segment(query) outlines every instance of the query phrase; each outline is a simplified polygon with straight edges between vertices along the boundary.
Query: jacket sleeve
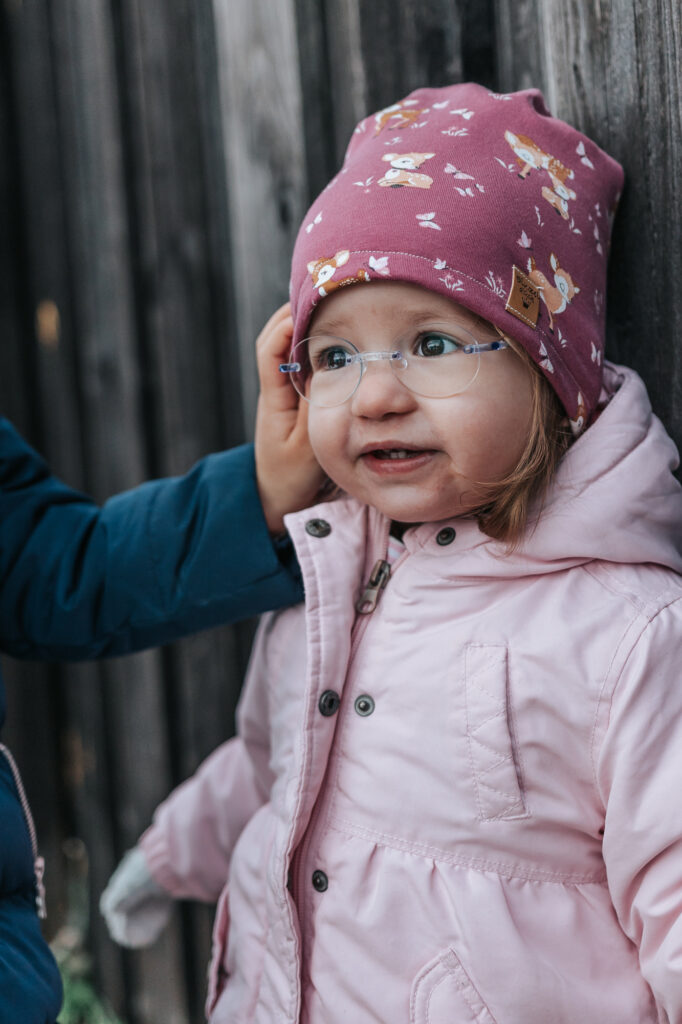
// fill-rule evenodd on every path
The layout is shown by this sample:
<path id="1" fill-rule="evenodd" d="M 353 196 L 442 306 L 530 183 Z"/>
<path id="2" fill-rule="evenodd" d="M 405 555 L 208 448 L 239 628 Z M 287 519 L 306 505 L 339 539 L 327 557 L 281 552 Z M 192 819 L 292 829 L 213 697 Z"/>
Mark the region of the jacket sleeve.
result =
<path id="1" fill-rule="evenodd" d="M 268 533 L 258 496 L 252 446 L 246 446 L 205 458 L 184 477 L 153 481 L 114 497 L 101 507 L 53 477 L 42 459 L 23 441 L 6 420 L 0 419 L 0 649 L 17 657 L 76 659 L 119 654 L 165 643 L 187 633 L 302 600 L 300 575 L 291 544 L 274 545 Z"/>
<path id="2" fill-rule="evenodd" d="M 611 896 L 621 927 L 638 948 L 641 971 L 671 1024 L 682 1024 L 682 658 L 682 598 L 660 611 L 642 632 L 627 659 L 614 690 L 606 732 L 597 763 L 598 781 L 606 808 L 603 852 Z"/>
<path id="3" fill-rule="evenodd" d="M 244 827 L 262 806 L 267 803 L 274 778 L 270 766 L 269 722 L 267 692 L 267 634 L 271 617 L 262 620 L 255 638 L 253 651 L 237 713 L 238 735 L 226 742 L 207 758 L 192 777 L 177 788 L 156 810 L 152 824 L 139 841 L 154 879 L 175 898 L 190 898 L 213 902 L 217 900 L 227 881 L 232 851 Z"/>

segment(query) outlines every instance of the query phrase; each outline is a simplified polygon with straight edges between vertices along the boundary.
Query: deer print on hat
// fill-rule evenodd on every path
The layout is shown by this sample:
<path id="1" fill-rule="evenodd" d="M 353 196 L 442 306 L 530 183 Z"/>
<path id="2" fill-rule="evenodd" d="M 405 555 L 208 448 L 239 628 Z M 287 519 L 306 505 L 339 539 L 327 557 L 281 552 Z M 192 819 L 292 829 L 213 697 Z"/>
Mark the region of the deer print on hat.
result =
<path id="1" fill-rule="evenodd" d="M 388 125 L 392 129 L 402 129 L 415 124 L 419 115 L 428 112 L 428 108 L 416 108 L 417 100 L 404 100 L 375 113 L 375 137 Z"/>
<path id="2" fill-rule="evenodd" d="M 543 186 L 542 191 L 543 197 L 565 221 L 569 218 L 568 201 L 577 199 L 576 193 L 565 183 L 574 178 L 574 172 L 556 158 L 545 152 L 531 138 L 506 130 L 505 138 L 517 157 L 517 162 L 521 168 L 518 176 L 525 181 L 532 170 L 545 170 L 549 176 L 552 187 Z"/>
<path id="3" fill-rule="evenodd" d="M 430 188 L 433 183 L 433 179 L 424 173 L 416 173 L 418 168 L 426 161 L 434 157 L 434 153 L 412 153 L 403 154 L 389 153 L 383 155 L 382 160 L 390 163 L 391 167 L 382 178 L 377 181 L 379 185 L 385 187 L 410 187 L 426 189 Z"/>
<path id="4" fill-rule="evenodd" d="M 547 278 L 536 266 L 534 258 L 531 256 L 528 261 L 528 277 L 537 288 L 549 314 L 549 329 L 554 333 L 554 316 L 564 312 L 571 301 L 580 290 L 576 285 L 569 273 L 560 266 L 558 258 L 555 254 L 551 252 L 550 261 L 554 276 L 555 286 L 551 285 Z"/>
<path id="5" fill-rule="evenodd" d="M 307 264 L 307 269 L 312 276 L 313 286 L 318 292 L 320 296 L 325 297 L 338 288 L 362 281 L 370 281 L 369 273 L 362 268 L 358 270 L 356 275 L 339 280 L 332 280 L 337 269 L 347 263 L 350 255 L 349 250 L 340 250 L 332 257 L 322 257 Z"/>

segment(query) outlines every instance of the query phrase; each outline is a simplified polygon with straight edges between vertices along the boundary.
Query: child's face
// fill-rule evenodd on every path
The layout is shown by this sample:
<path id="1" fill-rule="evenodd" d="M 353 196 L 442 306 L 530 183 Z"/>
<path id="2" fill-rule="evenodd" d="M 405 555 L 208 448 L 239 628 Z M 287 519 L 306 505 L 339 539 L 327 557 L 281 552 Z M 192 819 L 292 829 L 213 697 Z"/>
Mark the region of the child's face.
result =
<path id="1" fill-rule="evenodd" d="M 308 434 L 317 459 L 330 478 L 347 493 L 401 522 L 437 521 L 466 513 L 481 502 L 476 483 L 491 483 L 501 479 L 515 467 L 525 447 L 530 429 L 532 386 L 531 371 L 510 348 L 481 353 L 479 375 L 465 392 L 448 398 L 426 398 L 408 391 L 384 361 L 368 363 L 357 391 L 343 404 L 332 408 L 310 407 Z M 324 299 L 311 320 L 309 335 L 327 333 L 351 341 L 360 352 L 392 350 L 396 339 L 410 329 L 415 337 L 437 324 L 441 330 L 464 328 L 482 342 L 500 339 L 493 328 L 453 301 L 410 283 L 374 282 L 349 286 Z M 400 458 L 388 457 L 387 450 L 402 453 Z"/>

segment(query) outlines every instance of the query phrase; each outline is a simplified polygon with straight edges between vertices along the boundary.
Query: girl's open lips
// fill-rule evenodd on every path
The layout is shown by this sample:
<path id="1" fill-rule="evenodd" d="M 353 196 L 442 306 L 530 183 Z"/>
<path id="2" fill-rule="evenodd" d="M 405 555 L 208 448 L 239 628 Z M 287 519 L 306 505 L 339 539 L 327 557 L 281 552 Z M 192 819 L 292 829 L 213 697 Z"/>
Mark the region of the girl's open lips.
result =
<path id="1" fill-rule="evenodd" d="M 428 463 L 436 453 L 433 449 L 413 449 L 397 447 L 382 448 L 368 449 L 362 453 L 361 458 L 364 464 L 373 472 L 385 475 L 390 474 L 410 473 Z"/>

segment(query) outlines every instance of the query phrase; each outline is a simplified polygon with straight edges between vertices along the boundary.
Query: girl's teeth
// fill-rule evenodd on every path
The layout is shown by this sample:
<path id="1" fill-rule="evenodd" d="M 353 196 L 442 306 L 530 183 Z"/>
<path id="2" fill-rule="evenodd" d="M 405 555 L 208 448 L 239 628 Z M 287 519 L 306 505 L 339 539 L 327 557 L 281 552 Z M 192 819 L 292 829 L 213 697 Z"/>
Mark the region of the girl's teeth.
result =
<path id="1" fill-rule="evenodd" d="M 402 450 L 394 450 L 377 450 L 376 455 L 381 458 L 396 459 L 401 459 L 413 457 L 418 453 L 414 451 Z"/>

